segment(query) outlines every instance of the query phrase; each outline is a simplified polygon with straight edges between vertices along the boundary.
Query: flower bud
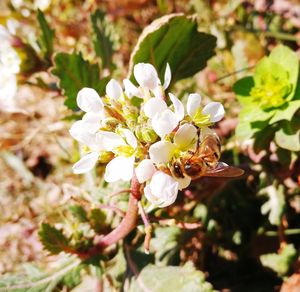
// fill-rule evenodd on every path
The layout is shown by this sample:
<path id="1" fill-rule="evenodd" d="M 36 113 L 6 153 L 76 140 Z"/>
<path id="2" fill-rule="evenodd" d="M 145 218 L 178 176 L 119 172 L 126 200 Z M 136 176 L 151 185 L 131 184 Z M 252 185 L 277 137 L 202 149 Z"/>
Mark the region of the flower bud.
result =
<path id="1" fill-rule="evenodd" d="M 101 151 L 99 154 L 98 162 L 99 161 L 101 163 L 107 163 L 114 158 L 114 154 L 112 152 L 106 151 Z"/>
<path id="2" fill-rule="evenodd" d="M 135 135 L 139 141 L 144 142 L 142 135 L 142 126 L 137 126 L 135 130 Z"/>
<path id="3" fill-rule="evenodd" d="M 113 131 L 113 133 L 118 125 L 119 125 L 120 121 L 115 118 L 109 117 L 104 119 L 103 119 L 101 123 L 101 128 L 104 130 L 109 131 Z"/>
<path id="4" fill-rule="evenodd" d="M 154 130 L 147 128 L 143 130 L 142 131 L 142 136 L 143 140 L 147 143 L 153 143 L 157 140 L 158 136 L 157 135 L 154 131 Z"/>
<path id="5" fill-rule="evenodd" d="M 126 120 L 136 120 L 138 116 L 138 109 L 136 107 L 127 105 L 124 105 L 122 109 L 123 109 L 123 114 Z"/>

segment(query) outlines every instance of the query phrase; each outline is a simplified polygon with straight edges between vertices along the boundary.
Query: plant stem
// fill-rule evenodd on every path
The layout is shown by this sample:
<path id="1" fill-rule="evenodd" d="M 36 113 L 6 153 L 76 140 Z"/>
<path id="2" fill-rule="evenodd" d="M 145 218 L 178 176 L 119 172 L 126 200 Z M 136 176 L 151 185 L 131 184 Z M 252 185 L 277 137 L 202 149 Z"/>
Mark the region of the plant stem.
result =
<path id="1" fill-rule="evenodd" d="M 144 224 L 145 226 L 145 234 L 146 232 L 144 243 L 144 250 L 146 254 L 149 254 L 150 246 L 151 236 L 152 230 L 152 226 L 150 222 L 149 218 L 143 207 L 141 203 L 141 201 L 138 202 L 138 207 Z"/>
<path id="2" fill-rule="evenodd" d="M 120 224 L 113 230 L 105 236 L 99 236 L 95 238 L 94 243 L 95 245 L 84 253 L 77 254 L 83 259 L 87 259 L 93 256 L 97 255 L 107 247 L 116 243 L 120 240 L 124 238 L 137 226 L 138 214 L 138 202 L 141 197 L 141 186 L 137 179 L 135 175 L 132 179 L 131 186 L 131 192 L 129 198 L 128 208 L 126 213 Z"/>

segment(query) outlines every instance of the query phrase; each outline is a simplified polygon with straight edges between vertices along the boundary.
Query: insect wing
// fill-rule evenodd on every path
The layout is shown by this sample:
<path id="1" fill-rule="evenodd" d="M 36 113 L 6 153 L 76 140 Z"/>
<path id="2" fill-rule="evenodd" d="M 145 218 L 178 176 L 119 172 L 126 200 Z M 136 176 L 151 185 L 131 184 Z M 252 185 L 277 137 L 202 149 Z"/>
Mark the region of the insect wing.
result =
<path id="1" fill-rule="evenodd" d="M 244 170 L 243 170 L 239 168 L 230 166 L 225 163 L 221 162 L 219 162 L 215 168 L 207 171 L 203 176 L 216 177 L 228 177 L 226 178 L 234 177 L 238 177 L 244 174 Z"/>

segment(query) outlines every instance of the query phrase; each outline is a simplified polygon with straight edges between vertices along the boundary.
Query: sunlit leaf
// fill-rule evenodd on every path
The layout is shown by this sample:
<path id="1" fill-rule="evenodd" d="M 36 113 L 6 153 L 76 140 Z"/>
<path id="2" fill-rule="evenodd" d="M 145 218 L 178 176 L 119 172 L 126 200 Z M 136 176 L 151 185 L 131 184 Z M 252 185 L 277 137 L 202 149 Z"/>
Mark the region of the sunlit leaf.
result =
<path id="1" fill-rule="evenodd" d="M 199 291 L 204 292 L 213 291 L 213 288 L 211 284 L 205 281 L 205 276 L 201 271 L 197 271 L 189 261 L 188 263 L 181 267 L 175 266 L 166 266 L 168 267 L 150 265 L 146 266 L 140 273 L 137 277 L 137 279 L 133 280 L 128 291 L 131 292 L 149 291 L 154 292 L 167 292 L 172 291 L 176 292 L 183 291 Z"/>
<path id="2" fill-rule="evenodd" d="M 278 254 L 276 253 L 267 254 L 263 255 L 260 258 L 261 263 L 262 261 L 262 265 L 271 269 L 277 273 L 281 277 L 287 274 L 289 271 L 293 262 L 296 260 L 297 256 L 297 251 L 294 246 L 293 244 L 288 244 Z"/>
<path id="3" fill-rule="evenodd" d="M 84 87 L 90 87 L 95 89 L 100 95 L 104 94 L 106 83 L 108 82 L 108 78 L 100 79 L 100 73 L 99 68 L 97 64 L 92 64 L 87 61 L 83 59 L 82 54 L 74 52 L 71 54 L 63 53 L 59 53 L 55 55 L 54 62 L 55 66 L 52 70 L 52 74 L 59 78 L 59 86 L 63 91 L 66 97 L 65 104 L 68 108 L 75 110 L 78 109 L 76 103 L 76 99 L 78 91 Z"/>
<path id="4" fill-rule="evenodd" d="M 155 228 L 154 233 L 154 235 L 151 241 L 151 251 L 154 251 L 155 255 L 155 261 L 157 264 L 160 263 L 165 265 L 170 264 L 174 264 L 174 257 L 178 252 L 179 246 L 178 248 L 180 234 L 181 232 L 179 228 L 175 226 L 171 226 L 173 227 L 159 227 Z"/>
<path id="5" fill-rule="evenodd" d="M 288 122 L 282 123 L 282 127 L 276 132 L 275 136 L 275 140 L 278 145 L 282 148 L 292 151 L 300 151 L 300 132 L 299 119 L 294 120 L 297 122 L 293 123 Z"/>
<path id="6" fill-rule="evenodd" d="M 277 109 L 275 114 L 270 121 L 270 124 L 283 120 L 287 120 L 290 121 L 293 117 L 295 113 L 299 110 L 300 106 L 300 100 L 293 100 L 283 106 L 281 108 Z"/>
<path id="7" fill-rule="evenodd" d="M 43 223 L 40 228 L 39 235 L 40 239 L 44 246 L 49 252 L 53 254 L 57 254 L 69 247 L 69 241 L 67 237 L 62 233 L 62 231 L 57 229 L 46 223 Z"/>
<path id="8" fill-rule="evenodd" d="M 267 194 L 268 198 L 268 199 L 261 207 L 261 213 L 265 215 L 266 214 L 268 214 L 268 217 L 271 224 L 275 225 L 279 225 L 281 221 L 281 219 L 285 206 L 284 189 L 282 185 L 280 185 L 276 188 L 273 184 L 260 191 L 260 193 L 265 194 Z"/>
<path id="9" fill-rule="evenodd" d="M 91 16 L 91 21 L 94 34 L 93 39 L 94 48 L 96 53 L 101 59 L 102 67 L 110 69 L 112 65 L 112 58 L 114 51 L 113 47 L 114 43 L 112 37 L 112 25 L 107 21 L 106 14 L 98 9 Z"/>
<path id="10" fill-rule="evenodd" d="M 130 75 L 133 80 L 132 72 L 134 64 L 142 62 L 151 63 L 155 66 L 159 73 L 159 77 L 163 80 L 166 64 L 169 63 L 172 74 L 172 82 L 192 76 L 205 67 L 208 60 L 214 55 L 214 51 L 216 44 L 216 39 L 214 36 L 204 33 L 198 31 L 197 23 L 195 18 L 187 17 L 182 14 L 171 14 L 160 18 L 151 23 L 148 27 L 145 28 L 131 56 L 130 67 Z"/>
<path id="11" fill-rule="evenodd" d="M 47 292 L 55 291 L 56 287 L 64 278 L 66 276 L 74 270 L 78 268 L 80 264 L 80 260 L 75 258 L 69 258 L 64 259 L 62 263 L 58 263 L 58 267 L 48 272 L 44 272 L 36 270 L 36 268 L 34 272 L 32 269 L 27 269 L 26 274 L 12 276 L 10 275 L 5 275 L 0 278 L 0 292 L 40 292 L 49 291 Z"/>

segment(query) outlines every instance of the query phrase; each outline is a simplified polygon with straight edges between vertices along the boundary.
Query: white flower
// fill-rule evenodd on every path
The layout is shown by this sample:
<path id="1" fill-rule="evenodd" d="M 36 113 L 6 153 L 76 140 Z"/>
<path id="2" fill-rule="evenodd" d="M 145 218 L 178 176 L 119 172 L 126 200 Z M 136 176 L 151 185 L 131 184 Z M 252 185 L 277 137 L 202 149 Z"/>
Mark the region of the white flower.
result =
<path id="1" fill-rule="evenodd" d="M 224 108 L 222 104 L 218 102 L 211 102 L 206 105 L 202 110 L 200 106 L 201 102 L 201 97 L 199 94 L 193 93 L 195 94 L 190 94 L 188 97 L 187 105 L 186 107 L 187 113 L 192 119 L 195 123 L 196 125 L 199 124 L 199 125 L 207 123 L 212 123 L 220 121 L 224 116 L 225 113 Z"/>
<path id="2" fill-rule="evenodd" d="M 35 10 L 39 9 L 43 11 L 47 9 L 51 3 L 51 0 L 35 0 L 34 3 L 34 9 L 37 9 Z"/>
<path id="3" fill-rule="evenodd" d="M 96 164 L 98 160 L 101 151 L 104 151 L 105 149 L 102 144 L 102 141 L 95 133 L 93 134 L 86 131 L 86 126 L 82 120 L 79 120 L 74 123 L 69 131 L 72 137 L 87 147 L 89 153 L 83 156 L 78 162 L 73 165 L 73 172 L 77 174 L 85 173 L 91 170 Z"/>
<path id="4" fill-rule="evenodd" d="M 150 159 L 157 164 L 170 162 L 173 157 L 175 153 L 180 154 L 180 151 L 184 152 L 188 150 L 194 150 L 197 140 L 197 131 L 196 127 L 190 124 L 181 125 L 175 134 L 174 139 L 174 143 L 167 141 L 162 140 L 155 143 L 150 146 L 149 151 Z"/>
<path id="5" fill-rule="evenodd" d="M 11 2 L 12 6 L 16 9 L 20 8 L 23 4 L 24 6 L 24 0 L 11 0 Z"/>
<path id="6" fill-rule="evenodd" d="M 139 85 L 150 90 L 154 90 L 159 84 L 159 80 L 157 72 L 153 65 L 148 63 L 139 63 L 134 66 L 134 76 Z"/>
<path id="7" fill-rule="evenodd" d="M 166 135 L 172 132 L 177 126 L 179 122 L 183 119 L 184 115 L 184 108 L 182 103 L 174 95 L 170 95 L 170 97 L 174 107 L 174 112 L 168 108 L 166 102 L 162 99 L 158 97 L 150 98 L 144 105 L 144 112 L 147 117 L 151 119 L 151 124 L 154 131 L 162 138 Z"/>
<path id="8" fill-rule="evenodd" d="M 102 143 L 107 151 L 111 151 L 115 153 L 116 157 L 110 161 L 107 165 L 105 170 L 104 179 L 108 182 L 114 182 L 120 180 L 128 181 L 132 178 L 134 170 L 135 155 L 135 151 L 137 147 L 137 139 L 131 131 L 127 129 L 123 129 L 122 132 L 124 138 L 117 134 L 112 132 L 105 132 L 110 134 L 108 135 L 103 131 L 97 135 L 102 136 L 103 141 Z"/>
<path id="9" fill-rule="evenodd" d="M 156 97 L 163 97 L 163 90 L 164 90 L 169 86 L 171 79 L 171 70 L 169 64 L 167 64 L 164 76 L 164 84 L 162 85 L 157 73 L 157 72 L 153 65 L 148 63 L 139 63 L 134 66 L 134 76 L 136 80 L 141 87 L 152 91 Z"/>
<path id="10" fill-rule="evenodd" d="M 81 158 L 78 162 L 73 165 L 73 172 L 76 174 L 80 174 L 85 173 L 89 171 L 95 166 L 97 162 L 99 157 L 99 153 L 97 152 L 90 152 Z"/>
<path id="11" fill-rule="evenodd" d="M 136 166 L 135 173 L 137 178 L 140 183 L 143 183 L 151 178 L 156 171 L 156 169 L 153 163 L 150 159 L 145 159 L 141 161 L 137 167 Z"/>
<path id="12" fill-rule="evenodd" d="M 196 127 L 190 124 L 181 125 L 175 134 L 174 139 L 174 143 L 167 141 L 160 141 L 155 143 L 150 146 L 149 151 L 150 158 L 155 164 L 159 164 L 163 163 L 164 164 L 170 162 L 173 158 L 180 157 L 181 153 L 185 152 L 189 150 L 193 151 L 195 150 L 198 138 L 197 131 Z M 173 178 L 178 181 L 180 190 L 186 187 L 190 184 L 191 180 L 187 175 L 183 178 Z"/>
<path id="13" fill-rule="evenodd" d="M 178 191 L 178 182 L 175 180 L 170 176 L 161 171 L 157 171 L 152 177 L 151 181 L 150 182 L 144 189 L 144 193 L 146 198 L 153 204 L 158 206 L 159 207 L 165 207 L 170 205 L 174 203 L 177 197 Z"/>
<path id="14" fill-rule="evenodd" d="M 115 79 L 112 79 L 107 83 L 106 88 L 106 93 L 108 97 L 114 100 L 118 100 L 123 95 L 123 91 L 121 86 L 120 85 Z"/>
<path id="15" fill-rule="evenodd" d="M 17 92 L 17 84 L 16 75 L 5 76 L 5 74 L 2 74 L 2 77 L 0 83 L 0 109 L 7 112 L 14 111 L 16 110 L 16 103 L 15 96 Z M 1 74 L 1 70 L 0 70 L 0 76 Z"/>
<path id="16" fill-rule="evenodd" d="M 11 45 L 11 36 L 8 30 L 4 26 L 0 25 L 0 40 L 1 38 L 0 47 L 0 105 L 0 109 L 4 111 L 10 111 L 12 112 L 18 110 L 16 104 L 17 83 L 17 79 L 16 74 L 20 71 L 20 67 L 21 61 L 18 55 Z"/>
<path id="17" fill-rule="evenodd" d="M 132 98 L 134 96 L 140 97 L 141 96 L 141 92 L 129 79 L 125 79 L 124 78 L 123 83 L 125 90 L 125 94 L 129 97 L 127 98 Z"/>
<path id="18" fill-rule="evenodd" d="M 82 121 L 85 122 L 81 125 L 85 127 L 85 130 L 91 133 L 96 133 L 100 127 L 101 123 L 101 120 L 105 117 L 104 106 L 103 102 L 98 94 L 94 89 L 90 88 L 83 88 L 78 92 L 77 99 L 77 104 L 80 109 L 87 113 L 83 116 Z"/>

